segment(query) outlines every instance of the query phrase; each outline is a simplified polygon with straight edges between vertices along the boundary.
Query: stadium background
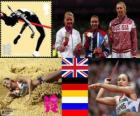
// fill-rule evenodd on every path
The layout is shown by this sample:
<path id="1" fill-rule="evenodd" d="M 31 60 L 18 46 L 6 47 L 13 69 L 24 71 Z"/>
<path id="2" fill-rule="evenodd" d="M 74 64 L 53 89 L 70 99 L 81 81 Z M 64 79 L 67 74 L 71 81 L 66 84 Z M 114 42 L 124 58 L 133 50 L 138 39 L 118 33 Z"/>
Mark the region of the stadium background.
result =
<path id="1" fill-rule="evenodd" d="M 75 17 L 75 28 L 82 34 L 86 28 L 87 29 L 89 27 L 90 17 L 95 14 L 96 15 L 98 15 L 100 19 L 101 26 L 106 30 L 108 29 L 109 22 L 114 18 L 116 17 L 116 13 L 115 8 L 117 2 L 121 0 L 84 0 L 53 0 L 52 11 L 52 23 L 53 27 L 52 34 L 53 35 L 52 39 L 53 45 L 55 41 L 56 32 L 63 26 L 63 22 L 64 14 L 66 11 L 71 11 L 74 13 Z M 140 11 L 140 0 L 122 0 L 126 3 L 127 7 L 127 16 L 135 21 L 136 27 L 137 25 L 138 37 L 140 39 L 140 15 L 139 17 Z M 140 50 L 140 43 L 139 39 L 138 39 L 138 46 Z"/>

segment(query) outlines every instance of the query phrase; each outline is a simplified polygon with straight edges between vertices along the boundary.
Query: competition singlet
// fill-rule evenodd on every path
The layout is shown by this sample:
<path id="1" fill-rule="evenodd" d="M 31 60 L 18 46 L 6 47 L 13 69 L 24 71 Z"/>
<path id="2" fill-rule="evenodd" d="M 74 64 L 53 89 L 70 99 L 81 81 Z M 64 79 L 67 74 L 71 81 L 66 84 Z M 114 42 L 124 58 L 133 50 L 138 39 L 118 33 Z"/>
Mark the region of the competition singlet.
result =
<path id="1" fill-rule="evenodd" d="M 122 99 L 120 99 L 118 105 L 117 103 L 116 112 L 118 116 L 123 114 L 127 112 L 138 112 L 138 108 L 139 102 L 137 99 L 136 101 L 131 99 L 124 95 Z"/>
<path id="2" fill-rule="evenodd" d="M 117 104 L 116 111 L 117 115 L 120 115 L 126 112 L 130 112 L 130 109 L 128 109 L 129 104 L 128 103 L 128 99 L 126 98 L 124 98 L 120 100 L 118 106 Z"/>

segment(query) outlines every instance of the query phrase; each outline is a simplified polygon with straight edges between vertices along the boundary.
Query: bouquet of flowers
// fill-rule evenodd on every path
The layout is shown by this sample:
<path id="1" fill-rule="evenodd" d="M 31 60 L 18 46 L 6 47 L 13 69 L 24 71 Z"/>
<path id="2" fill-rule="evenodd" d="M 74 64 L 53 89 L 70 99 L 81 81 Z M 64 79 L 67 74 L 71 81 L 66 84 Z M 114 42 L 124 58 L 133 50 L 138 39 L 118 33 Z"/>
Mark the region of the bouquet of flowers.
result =
<path id="1" fill-rule="evenodd" d="M 79 56 L 83 54 L 84 54 L 85 50 L 84 52 L 84 48 L 82 44 L 80 43 L 78 44 L 77 44 L 74 50 L 75 51 L 73 51 L 75 56 Z"/>

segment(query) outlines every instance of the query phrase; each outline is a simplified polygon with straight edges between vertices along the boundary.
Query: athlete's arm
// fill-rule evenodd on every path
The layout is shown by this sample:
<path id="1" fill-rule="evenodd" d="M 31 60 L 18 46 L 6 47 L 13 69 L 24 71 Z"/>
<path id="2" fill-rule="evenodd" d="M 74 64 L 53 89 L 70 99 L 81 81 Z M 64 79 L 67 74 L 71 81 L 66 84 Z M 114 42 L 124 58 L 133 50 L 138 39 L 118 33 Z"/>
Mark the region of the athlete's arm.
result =
<path id="1" fill-rule="evenodd" d="M 61 74 L 61 70 L 59 70 L 48 74 L 44 80 L 45 81 L 49 81 L 53 82 L 60 79 L 61 78 L 62 78 Z"/>
<path id="2" fill-rule="evenodd" d="M 21 35 L 26 28 L 28 24 L 26 23 L 25 22 L 21 29 L 20 33 Z"/>
<path id="3" fill-rule="evenodd" d="M 105 91 L 103 88 L 101 88 L 98 93 L 96 99 L 96 101 L 102 104 L 113 106 L 116 105 L 116 102 L 114 97 L 103 97 L 103 95 Z"/>
<path id="4" fill-rule="evenodd" d="M 120 93 L 131 94 L 135 91 L 134 90 L 131 86 L 122 87 L 122 86 L 111 85 L 105 84 L 101 84 L 101 87 L 106 89 L 112 92 L 116 92 Z"/>
<path id="5" fill-rule="evenodd" d="M 59 51 L 62 52 L 66 51 L 65 50 L 65 46 L 62 44 L 63 40 L 62 34 L 61 33 L 63 32 L 58 31 L 56 34 L 55 48 Z"/>
<path id="6" fill-rule="evenodd" d="M 136 27 L 134 21 L 132 24 L 132 29 L 130 33 L 131 37 L 132 47 L 132 56 L 135 57 L 136 57 L 137 51 L 138 44 L 137 46 L 138 42 L 137 41 L 137 32 Z"/>
<path id="7" fill-rule="evenodd" d="M 99 103 L 107 105 L 114 106 L 116 105 L 116 102 L 114 97 L 103 97 L 101 98 L 96 98 L 96 101 Z"/>
<path id="8" fill-rule="evenodd" d="M 96 101 L 102 104 L 113 106 L 117 104 L 116 103 L 115 97 L 103 97 L 104 93 L 105 93 L 105 89 L 103 88 L 101 88 L 98 93 L 96 99 Z M 88 87 L 90 88 L 94 88 L 94 89 L 98 87 L 98 84 L 93 84 Z M 107 80 L 110 78 L 106 78 L 104 82 L 104 84 L 108 84 L 109 85 L 110 84 L 110 80 Z"/>
<path id="9" fill-rule="evenodd" d="M 25 14 L 21 14 L 20 17 L 21 19 L 25 21 L 25 22 L 29 27 L 32 32 L 31 37 L 32 38 L 33 38 L 35 33 L 30 22 L 31 21 L 28 21 L 24 15 Z"/>
<path id="10" fill-rule="evenodd" d="M 118 86 L 110 84 L 108 84 L 102 83 L 104 84 L 100 83 L 95 83 L 97 84 L 92 84 L 91 87 L 94 88 L 99 88 L 97 87 L 103 88 L 111 92 L 122 93 L 129 94 L 129 95 L 133 93 L 134 92 L 134 88 L 130 86 L 122 87 L 123 86 Z"/>
<path id="11" fill-rule="evenodd" d="M 28 24 L 26 22 L 22 27 L 19 35 L 17 35 L 17 36 L 14 40 L 14 44 L 17 44 L 18 40 L 20 39 L 21 35 L 26 28 Z"/>
<path id="12" fill-rule="evenodd" d="M 28 79 L 27 83 L 28 85 L 29 97 L 30 99 L 32 88 L 32 80 L 30 79 Z"/>

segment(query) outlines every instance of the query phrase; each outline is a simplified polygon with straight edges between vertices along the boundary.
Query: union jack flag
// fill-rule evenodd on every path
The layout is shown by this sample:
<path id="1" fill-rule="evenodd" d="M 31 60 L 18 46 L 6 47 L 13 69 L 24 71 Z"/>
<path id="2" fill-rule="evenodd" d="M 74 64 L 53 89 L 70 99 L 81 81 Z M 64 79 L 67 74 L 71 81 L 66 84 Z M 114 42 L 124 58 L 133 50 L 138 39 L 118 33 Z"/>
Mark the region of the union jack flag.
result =
<path id="1" fill-rule="evenodd" d="M 88 77 L 88 59 L 86 58 L 63 58 L 62 61 L 62 71 L 61 69 L 62 73 L 62 77 L 65 78 L 84 78 Z"/>

